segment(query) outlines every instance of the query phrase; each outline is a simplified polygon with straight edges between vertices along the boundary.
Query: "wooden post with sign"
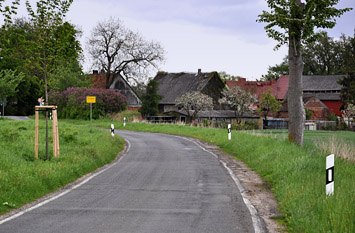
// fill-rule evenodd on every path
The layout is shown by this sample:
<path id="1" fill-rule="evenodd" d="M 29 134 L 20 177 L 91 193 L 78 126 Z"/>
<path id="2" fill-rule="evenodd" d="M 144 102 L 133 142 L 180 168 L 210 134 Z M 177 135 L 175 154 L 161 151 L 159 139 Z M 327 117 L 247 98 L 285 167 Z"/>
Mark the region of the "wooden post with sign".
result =
<path id="1" fill-rule="evenodd" d="M 58 129 L 57 112 L 57 106 L 35 106 L 35 158 L 38 159 L 38 148 L 39 124 L 39 111 L 45 111 L 52 110 L 53 120 L 53 156 L 55 157 L 59 157 L 60 152 L 59 147 L 59 133 Z"/>
<path id="2" fill-rule="evenodd" d="M 89 102 L 90 106 L 90 121 L 92 121 L 92 103 L 96 103 L 96 96 L 86 96 L 86 100 L 88 104 Z"/>

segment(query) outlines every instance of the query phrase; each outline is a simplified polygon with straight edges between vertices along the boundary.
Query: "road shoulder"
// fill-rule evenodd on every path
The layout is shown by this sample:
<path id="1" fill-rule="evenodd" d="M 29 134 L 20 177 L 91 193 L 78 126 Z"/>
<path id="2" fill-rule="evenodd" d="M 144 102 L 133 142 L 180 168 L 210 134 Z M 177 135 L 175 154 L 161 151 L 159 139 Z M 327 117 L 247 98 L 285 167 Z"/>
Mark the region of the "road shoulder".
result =
<path id="1" fill-rule="evenodd" d="M 278 204 L 274 197 L 273 193 L 271 191 L 271 187 L 264 181 L 261 178 L 256 172 L 251 170 L 246 164 L 239 160 L 235 159 L 235 156 L 227 153 L 223 151 L 218 147 L 200 140 L 193 138 L 186 137 L 217 156 L 220 162 L 225 164 L 233 173 L 237 178 L 242 186 L 243 190 L 239 190 L 248 197 L 247 198 L 255 208 L 259 217 L 264 221 L 266 227 L 268 232 L 281 232 L 284 227 L 279 225 L 276 220 L 271 219 L 277 217 L 282 215 L 278 210 Z"/>

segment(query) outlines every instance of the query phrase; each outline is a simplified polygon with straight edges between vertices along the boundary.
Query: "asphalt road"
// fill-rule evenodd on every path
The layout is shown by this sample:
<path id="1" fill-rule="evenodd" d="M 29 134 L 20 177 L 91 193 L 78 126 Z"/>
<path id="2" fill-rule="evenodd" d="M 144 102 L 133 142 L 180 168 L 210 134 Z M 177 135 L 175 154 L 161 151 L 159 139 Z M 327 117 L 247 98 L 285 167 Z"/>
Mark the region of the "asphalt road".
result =
<path id="1" fill-rule="evenodd" d="M 3 116 L 6 118 L 14 120 L 29 120 L 31 119 L 26 116 Z"/>
<path id="2" fill-rule="evenodd" d="M 130 142 L 130 149 L 119 162 L 82 185 L 62 196 L 42 206 L 0 225 L 0 233 L 41 233 L 45 232 L 58 233 L 157 233 L 200 233 L 254 232 L 251 216 L 234 182 L 227 172 L 213 156 L 190 141 L 177 137 L 158 134 L 122 131 L 118 133 Z"/>

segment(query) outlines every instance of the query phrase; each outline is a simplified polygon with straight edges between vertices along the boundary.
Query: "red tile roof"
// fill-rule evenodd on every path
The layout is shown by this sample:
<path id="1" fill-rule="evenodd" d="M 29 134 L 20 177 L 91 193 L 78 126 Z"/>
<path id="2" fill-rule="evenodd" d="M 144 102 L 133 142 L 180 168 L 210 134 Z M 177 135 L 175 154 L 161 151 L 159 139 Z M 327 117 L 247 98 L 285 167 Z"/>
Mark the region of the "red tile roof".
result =
<path id="1" fill-rule="evenodd" d="M 237 81 L 226 81 L 226 85 L 230 88 L 237 86 L 241 87 L 243 90 L 248 91 L 256 95 L 258 97 L 256 98 L 260 98 L 262 93 L 267 92 L 270 90 L 271 90 L 271 94 L 275 95 L 275 92 L 276 84 L 275 80 L 269 81 L 246 81 L 246 79 L 242 78 L 244 79 L 240 79 Z"/>
<path id="2" fill-rule="evenodd" d="M 276 84 L 277 88 L 276 97 L 276 99 L 283 99 L 287 98 L 287 94 L 289 85 L 289 76 L 280 76 Z"/>

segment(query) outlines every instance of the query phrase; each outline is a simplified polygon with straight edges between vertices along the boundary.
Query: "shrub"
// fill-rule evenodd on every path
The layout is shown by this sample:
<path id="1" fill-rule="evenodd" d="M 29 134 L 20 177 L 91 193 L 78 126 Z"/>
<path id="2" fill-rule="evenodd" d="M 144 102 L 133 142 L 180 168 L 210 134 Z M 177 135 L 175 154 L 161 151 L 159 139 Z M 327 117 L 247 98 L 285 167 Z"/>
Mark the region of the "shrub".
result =
<path id="1" fill-rule="evenodd" d="M 50 99 L 51 103 L 58 106 L 58 117 L 62 118 L 81 119 L 88 119 L 90 116 L 90 105 L 86 101 L 86 96 L 96 96 L 96 103 L 92 104 L 92 118 L 97 119 L 111 113 L 119 112 L 125 110 L 127 106 L 127 101 L 125 97 L 120 93 L 110 89 L 92 88 L 68 88 L 61 92 L 50 92 Z"/>

